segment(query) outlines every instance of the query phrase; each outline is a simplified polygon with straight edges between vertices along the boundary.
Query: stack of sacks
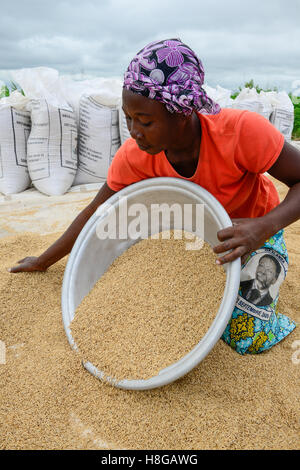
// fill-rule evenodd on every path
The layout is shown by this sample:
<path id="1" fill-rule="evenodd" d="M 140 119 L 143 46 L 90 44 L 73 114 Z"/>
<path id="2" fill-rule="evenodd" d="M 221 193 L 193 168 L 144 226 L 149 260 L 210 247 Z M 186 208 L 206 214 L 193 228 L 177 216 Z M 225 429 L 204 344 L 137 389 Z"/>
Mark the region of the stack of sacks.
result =
<path id="1" fill-rule="evenodd" d="M 41 67 L 32 69 L 24 69 L 12 71 L 12 75 L 24 91 L 25 95 L 29 100 L 27 106 L 31 119 L 31 131 L 28 137 L 27 146 L 27 161 L 29 174 L 33 184 L 39 191 L 47 195 L 62 195 L 72 186 L 75 177 L 77 168 L 77 128 L 75 116 L 73 111 L 66 101 L 61 91 L 58 73 L 55 69 Z"/>
<path id="2" fill-rule="evenodd" d="M 263 116 L 269 120 L 273 109 L 271 104 L 265 94 L 258 93 L 255 88 L 243 88 L 239 94 L 233 102 L 233 108 L 238 109 L 244 109 L 255 112 Z"/>
<path id="3" fill-rule="evenodd" d="M 122 95 L 122 80 L 118 78 L 100 78 L 82 81 L 75 81 L 69 78 L 59 77 L 58 70 L 43 67 L 10 71 L 10 79 L 25 92 L 25 97 L 18 90 L 11 92 L 4 82 L 0 82 L 0 192 L 7 194 L 21 192 L 30 186 L 31 182 L 41 192 L 48 195 L 62 195 L 73 185 L 104 182 L 112 159 L 118 149 L 130 136 L 124 114 L 121 107 Z M 205 84 L 203 87 L 209 96 L 223 108 L 245 109 L 259 113 L 269 120 L 280 130 L 287 140 L 290 140 L 294 122 L 294 107 L 286 92 L 257 92 L 255 88 L 243 88 L 234 101 L 231 97 L 232 91 L 218 85 L 215 89 Z"/>
<path id="4" fill-rule="evenodd" d="M 233 108 L 238 109 L 245 109 L 256 112 L 262 115 L 272 123 L 284 136 L 287 141 L 291 140 L 291 138 L 294 122 L 294 109 L 293 104 L 288 95 L 285 91 L 279 92 L 274 91 L 266 92 L 262 91 L 258 93 L 255 88 L 244 88 L 236 98 L 233 103 Z"/>
<path id="5" fill-rule="evenodd" d="M 31 128 L 31 123 L 30 114 L 27 110 L 28 99 L 23 96 L 19 91 L 15 91 L 9 96 L 5 96 L 0 99 L 0 192 L 6 195 L 22 192 L 28 188 L 31 183 L 28 171 L 26 149 L 27 141 Z"/>
<path id="6" fill-rule="evenodd" d="M 106 180 L 108 169 L 113 158 L 120 145 L 119 116 L 122 88 L 122 81 L 118 79 L 112 79 L 98 78 L 100 79 L 89 80 L 78 82 L 67 79 L 62 79 L 64 95 L 75 111 L 78 127 L 78 136 L 79 140 L 78 149 L 78 168 L 74 182 L 74 185 L 91 183 L 100 183 Z"/>

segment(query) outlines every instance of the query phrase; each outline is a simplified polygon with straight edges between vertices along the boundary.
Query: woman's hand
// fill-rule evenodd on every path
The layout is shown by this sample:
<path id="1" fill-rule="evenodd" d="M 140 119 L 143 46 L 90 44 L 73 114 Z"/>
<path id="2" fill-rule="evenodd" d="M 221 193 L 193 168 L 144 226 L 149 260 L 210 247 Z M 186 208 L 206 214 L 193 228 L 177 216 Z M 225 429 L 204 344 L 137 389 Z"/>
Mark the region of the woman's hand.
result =
<path id="1" fill-rule="evenodd" d="M 217 254 L 220 254 L 231 249 L 231 252 L 217 259 L 217 263 L 222 264 L 233 261 L 241 256 L 242 265 L 249 255 L 255 250 L 262 246 L 272 233 L 269 226 L 267 227 L 263 217 L 258 218 L 232 219 L 233 226 L 220 230 L 217 234 L 218 238 L 222 243 L 214 247 L 213 251 Z"/>
<path id="2" fill-rule="evenodd" d="M 27 257 L 23 259 L 18 261 L 18 265 L 8 269 L 9 272 L 14 273 L 25 272 L 42 271 L 40 272 L 46 271 L 47 267 L 43 265 L 40 261 L 38 257 Z"/>
<path id="3" fill-rule="evenodd" d="M 27 257 L 19 261 L 18 260 L 18 265 L 7 270 L 12 273 L 42 271 L 46 271 L 48 267 L 49 267 L 64 257 L 69 254 L 79 234 L 86 223 L 95 212 L 99 206 L 115 193 L 105 182 L 94 199 L 85 209 L 83 209 L 62 236 L 55 242 L 43 253 L 38 257 Z"/>
<path id="4" fill-rule="evenodd" d="M 236 259 L 241 256 L 243 264 L 249 254 L 264 244 L 266 240 L 279 231 L 299 219 L 300 215 L 300 152 L 293 146 L 285 141 L 282 151 L 273 166 L 268 169 L 268 173 L 272 176 L 288 186 L 290 188 L 285 198 L 282 202 L 263 217 L 248 219 L 233 219 L 234 227 L 229 227 L 218 232 L 218 238 L 222 243 L 214 248 L 215 253 L 219 254 L 229 250 L 233 250 L 220 258 L 220 265 Z"/>

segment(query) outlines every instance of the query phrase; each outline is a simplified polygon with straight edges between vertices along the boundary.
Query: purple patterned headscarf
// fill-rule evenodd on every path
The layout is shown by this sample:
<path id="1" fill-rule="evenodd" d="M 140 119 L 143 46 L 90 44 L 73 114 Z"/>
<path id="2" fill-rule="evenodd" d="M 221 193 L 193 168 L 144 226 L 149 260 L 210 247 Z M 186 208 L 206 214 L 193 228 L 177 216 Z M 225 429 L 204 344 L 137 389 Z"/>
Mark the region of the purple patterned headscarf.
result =
<path id="1" fill-rule="evenodd" d="M 134 57 L 125 73 L 123 88 L 140 94 L 151 99 L 157 100 L 163 103 L 169 112 L 183 113 L 188 116 L 195 110 L 204 114 L 217 114 L 220 110 L 220 106 L 210 98 L 202 87 L 204 80 L 204 71 L 202 63 L 195 53 L 179 39 L 169 39 L 171 40 L 156 41 L 151 43 L 145 47 Z"/>

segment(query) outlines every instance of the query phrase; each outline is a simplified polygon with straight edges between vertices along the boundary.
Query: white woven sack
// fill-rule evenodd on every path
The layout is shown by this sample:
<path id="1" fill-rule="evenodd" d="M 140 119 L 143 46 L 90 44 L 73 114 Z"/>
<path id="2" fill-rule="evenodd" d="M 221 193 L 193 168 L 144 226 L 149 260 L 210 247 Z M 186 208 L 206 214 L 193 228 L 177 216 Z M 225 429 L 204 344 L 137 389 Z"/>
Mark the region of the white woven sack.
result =
<path id="1" fill-rule="evenodd" d="M 251 88 L 244 87 L 239 94 L 233 102 L 232 107 L 235 109 L 241 109 L 248 110 L 250 111 L 259 113 L 261 109 L 261 102 L 259 98 L 259 94 L 257 92 L 255 88 L 249 89 Z"/>
<path id="2" fill-rule="evenodd" d="M 74 183 L 73 185 L 102 182 L 106 180 L 108 169 L 113 158 L 120 145 L 119 123 L 118 106 L 105 106 L 97 101 L 97 97 L 92 95 L 83 95 L 80 100 L 79 113 L 79 140 L 78 163 L 78 168 Z"/>
<path id="3" fill-rule="evenodd" d="M 294 124 L 294 107 L 292 102 L 288 95 L 285 91 L 277 93 L 276 97 L 277 103 L 273 107 L 273 111 L 270 117 L 270 121 L 284 136 L 287 141 L 290 141 Z"/>
<path id="4" fill-rule="evenodd" d="M 271 102 L 267 93 L 263 91 L 259 91 L 261 92 L 258 94 L 260 104 L 258 112 L 268 120 L 270 120 L 270 117 L 273 110 L 273 107 Z"/>
<path id="5" fill-rule="evenodd" d="M 62 195 L 70 188 L 75 178 L 77 167 L 77 128 L 74 114 L 71 109 L 66 109 L 50 104 L 46 99 L 39 99 L 30 101 L 32 127 L 27 146 L 27 157 L 29 174 L 35 187 L 41 192 L 47 195 Z"/>
<path id="6" fill-rule="evenodd" d="M 31 183 L 30 178 L 28 173 L 26 151 L 27 141 L 31 129 L 30 113 L 24 110 L 15 108 L 9 105 L 9 102 L 17 104 L 17 100 L 20 103 L 23 99 L 15 95 L 19 93 L 17 91 L 13 97 L 3 98 L 0 102 L 0 192 L 6 195 L 18 193 L 23 191 L 29 187 Z"/>
<path id="7" fill-rule="evenodd" d="M 213 101 L 214 101 L 219 104 L 221 108 L 231 108 L 233 104 L 233 100 L 231 97 L 232 91 L 228 89 L 226 89 L 218 85 L 217 86 L 216 88 L 210 87 L 209 85 L 205 84 L 204 83 L 203 88 L 209 97 L 213 99 Z"/>

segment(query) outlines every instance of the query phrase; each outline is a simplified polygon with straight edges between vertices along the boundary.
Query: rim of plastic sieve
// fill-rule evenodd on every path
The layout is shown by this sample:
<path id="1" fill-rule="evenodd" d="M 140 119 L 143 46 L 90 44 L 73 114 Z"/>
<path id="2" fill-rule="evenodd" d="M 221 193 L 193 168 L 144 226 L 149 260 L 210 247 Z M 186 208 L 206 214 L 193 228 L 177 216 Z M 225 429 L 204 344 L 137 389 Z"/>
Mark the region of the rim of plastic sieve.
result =
<path id="1" fill-rule="evenodd" d="M 226 283 L 221 304 L 214 320 L 206 333 L 192 350 L 173 364 L 160 370 L 158 374 L 148 379 L 130 380 L 124 379 L 119 381 L 105 377 L 103 372 L 89 362 L 82 363 L 85 368 L 96 377 L 119 388 L 138 390 L 144 390 L 159 387 L 175 381 L 190 371 L 202 361 L 218 341 L 225 329 L 234 307 L 239 288 L 241 263 L 239 258 L 233 262 L 227 264 Z M 232 225 L 229 216 L 219 201 L 206 190 L 195 183 L 178 178 L 161 177 L 144 180 L 126 187 L 115 194 L 106 201 L 111 206 L 118 205 L 119 198 L 131 194 L 139 195 L 139 193 L 152 192 L 157 187 L 162 190 L 167 189 L 177 190 L 183 194 L 193 194 L 201 199 L 221 229 Z M 94 234 L 95 222 L 99 223 L 102 218 L 106 217 L 107 211 L 104 205 L 88 221 L 80 232 L 69 256 L 64 275 L 62 289 L 62 314 L 64 327 L 69 343 L 73 349 L 77 350 L 77 346 L 71 334 L 70 325 L 72 318 L 71 310 L 75 313 L 73 301 L 70 294 L 70 286 L 73 280 L 73 270 L 84 241 Z M 224 296 L 227 290 L 227 297 Z M 226 312 L 223 311 L 226 306 Z"/>

